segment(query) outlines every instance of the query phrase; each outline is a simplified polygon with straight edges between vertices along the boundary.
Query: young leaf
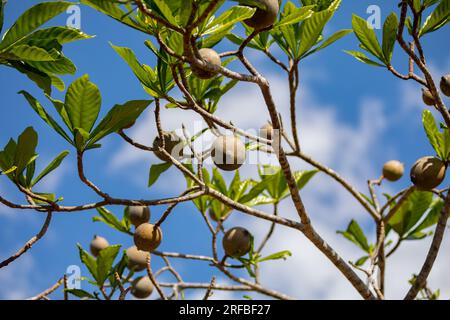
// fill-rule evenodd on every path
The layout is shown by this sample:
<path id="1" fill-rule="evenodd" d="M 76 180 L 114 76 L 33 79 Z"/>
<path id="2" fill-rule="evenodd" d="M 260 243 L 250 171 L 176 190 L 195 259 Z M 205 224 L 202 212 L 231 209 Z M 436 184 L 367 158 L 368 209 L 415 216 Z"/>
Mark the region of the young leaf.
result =
<path id="1" fill-rule="evenodd" d="M 86 291 L 81 289 L 65 289 L 65 291 L 79 298 L 84 298 L 95 299 L 95 297 L 93 295 Z"/>
<path id="2" fill-rule="evenodd" d="M 292 254 L 290 251 L 286 250 L 285 251 L 281 251 L 270 255 L 263 258 L 258 259 L 258 262 L 261 262 L 271 260 L 277 260 L 281 259 L 285 260 L 289 257 L 293 255 Z"/>
<path id="3" fill-rule="evenodd" d="M 17 172 L 16 170 L 17 175 L 21 174 L 32 158 L 34 156 L 38 141 L 38 136 L 36 132 L 32 127 L 27 127 L 24 131 L 19 137 L 18 139 L 16 151 L 14 159 L 14 163 L 17 167 Z"/>
<path id="4" fill-rule="evenodd" d="M 101 95 L 99 90 L 96 85 L 89 81 L 88 75 L 84 75 L 73 82 L 68 88 L 65 99 L 66 110 L 73 128 L 81 128 L 87 132 L 90 132 L 99 114 L 101 103 Z"/>
<path id="5" fill-rule="evenodd" d="M 37 99 L 32 96 L 32 95 L 25 91 L 20 91 L 19 94 L 22 94 L 26 99 L 35 112 L 51 127 L 60 135 L 67 141 L 71 144 L 73 144 L 72 140 L 71 139 L 65 131 L 61 127 L 47 112 Z"/>
<path id="6" fill-rule="evenodd" d="M 93 278 L 97 280 L 97 262 L 93 256 L 92 256 L 86 251 L 82 248 L 80 244 L 76 244 L 79 250 L 79 254 L 81 262 L 85 265 L 93 277 Z"/>
<path id="7" fill-rule="evenodd" d="M 119 221 L 115 215 L 104 207 L 100 207 L 96 209 L 97 211 L 100 215 L 100 217 L 93 217 L 93 221 L 99 221 L 103 222 L 111 227 L 116 230 L 129 234 L 130 232 L 130 226 Z"/>
<path id="8" fill-rule="evenodd" d="M 96 279 L 99 286 L 102 286 L 112 271 L 112 266 L 114 261 L 120 250 L 121 245 L 110 245 L 104 249 L 100 251 L 100 252 L 97 258 L 97 277 Z"/>
<path id="9" fill-rule="evenodd" d="M 346 238 L 357 245 L 366 252 L 370 252 L 370 247 L 368 243 L 367 239 L 363 231 L 359 225 L 355 220 L 351 220 L 351 221 L 348 226 L 346 231 L 337 231 L 338 234 L 341 234 Z"/>
<path id="10" fill-rule="evenodd" d="M 148 187 L 150 187 L 156 182 L 160 175 L 166 171 L 171 167 L 172 163 L 170 162 L 164 162 L 166 163 L 156 164 L 151 166 L 149 174 Z"/>
<path id="11" fill-rule="evenodd" d="M 64 159 L 69 153 L 68 151 L 63 151 L 34 179 L 31 184 L 31 187 L 35 185 L 47 175 L 51 172 L 58 168 Z"/>
<path id="12" fill-rule="evenodd" d="M 357 51 L 349 51 L 345 50 L 343 51 L 350 55 L 351 55 L 357 59 L 358 60 L 366 64 L 373 66 L 381 67 L 385 67 L 385 66 L 379 63 L 374 61 L 367 57 L 364 53 Z"/>
<path id="13" fill-rule="evenodd" d="M 422 36 L 427 33 L 433 32 L 437 30 L 446 24 L 450 22 L 450 0 L 442 0 L 431 14 L 426 19 L 420 31 L 419 32 L 419 36 Z"/>
<path id="14" fill-rule="evenodd" d="M 91 146 L 106 136 L 121 129 L 125 127 L 136 120 L 152 101 L 150 100 L 133 100 L 129 101 L 122 105 L 115 105 L 101 121 L 97 126 L 92 132 L 90 136 L 90 140 L 88 146 Z"/>
<path id="15" fill-rule="evenodd" d="M 40 3 L 32 7 L 22 14 L 8 31 L 4 34 L 2 42 L 0 44 L 0 49 L 3 49 L 20 40 L 43 24 L 65 11 L 72 3 L 60 1 L 56 2 L 48 2 Z"/>
<path id="16" fill-rule="evenodd" d="M 382 50 L 378 41 L 374 29 L 370 28 L 366 20 L 354 14 L 352 20 L 353 31 L 364 47 L 368 51 L 383 62 L 385 61 L 384 56 Z"/>
<path id="17" fill-rule="evenodd" d="M 396 38 L 398 27 L 398 19 L 396 14 L 393 11 L 386 19 L 383 28 L 383 36 L 382 47 L 383 53 L 385 60 L 389 65 L 391 63 L 395 42 L 396 42 Z"/>

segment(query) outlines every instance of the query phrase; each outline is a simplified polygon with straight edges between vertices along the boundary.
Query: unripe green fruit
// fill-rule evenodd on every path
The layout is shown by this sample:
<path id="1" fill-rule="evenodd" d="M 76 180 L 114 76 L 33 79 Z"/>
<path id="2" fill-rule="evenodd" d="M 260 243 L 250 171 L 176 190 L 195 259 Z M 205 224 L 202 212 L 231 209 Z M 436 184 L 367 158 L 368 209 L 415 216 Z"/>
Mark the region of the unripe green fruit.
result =
<path id="1" fill-rule="evenodd" d="M 277 18 L 279 10 L 279 5 L 278 0 L 256 0 L 256 1 L 265 5 L 267 10 L 263 10 L 257 7 L 257 9 L 252 17 L 244 21 L 245 24 L 255 29 L 259 30 L 273 25 Z"/>
<path id="2" fill-rule="evenodd" d="M 148 223 L 144 223 L 137 227 L 134 234 L 134 242 L 137 248 L 138 249 L 143 251 L 150 252 L 154 251 L 160 244 L 162 240 L 162 233 L 160 228 L 152 224 Z"/>
<path id="3" fill-rule="evenodd" d="M 149 253 L 144 251 L 138 250 L 136 246 L 132 246 L 126 250 L 126 254 L 128 258 L 128 267 L 130 270 L 137 271 L 141 271 L 145 269 L 147 265 L 147 259 L 149 255 Z"/>
<path id="4" fill-rule="evenodd" d="M 227 171 L 233 171 L 238 169 L 245 162 L 246 156 L 246 150 L 245 146 L 239 138 L 234 136 L 221 136 L 216 139 L 213 144 L 212 147 L 211 155 L 216 166 L 221 169 Z"/>
<path id="5" fill-rule="evenodd" d="M 238 258 L 246 254 L 250 251 L 251 247 L 252 240 L 252 236 L 249 231 L 244 228 L 240 227 L 236 227 L 227 231 L 225 234 L 222 242 L 225 253 L 229 256 L 234 258 Z"/>
<path id="6" fill-rule="evenodd" d="M 436 103 L 434 97 L 431 92 L 430 90 L 426 89 L 422 89 L 422 98 L 424 103 L 429 106 L 434 106 Z"/>
<path id="7" fill-rule="evenodd" d="M 150 218 L 150 209 L 146 206 L 128 206 L 126 209 L 130 222 L 136 227 L 137 227 L 143 223 L 148 222 Z"/>
<path id="8" fill-rule="evenodd" d="M 182 139 L 174 132 L 162 132 L 163 140 L 158 136 L 154 139 L 153 144 L 153 148 L 155 149 L 154 154 L 161 160 L 165 162 L 169 162 L 170 158 L 166 156 L 163 152 L 156 150 L 163 145 L 162 141 L 164 141 L 164 149 L 175 158 L 178 159 L 183 156 L 183 150 Z"/>
<path id="9" fill-rule="evenodd" d="M 95 235 L 93 239 L 90 244 L 90 250 L 93 256 L 97 257 L 99 255 L 100 251 L 108 247 L 109 246 L 109 242 L 104 238 L 100 236 Z"/>
<path id="10" fill-rule="evenodd" d="M 445 76 L 444 76 L 441 78 L 440 87 L 443 94 L 449 97 L 450 97 L 450 74 Z"/>
<path id="11" fill-rule="evenodd" d="M 143 299 L 149 297 L 153 291 L 154 286 L 153 285 L 153 284 L 148 276 L 143 276 L 145 277 L 140 277 L 135 279 L 132 283 L 131 290 L 132 295 L 137 298 L 139 299 Z"/>
<path id="12" fill-rule="evenodd" d="M 386 162 L 383 167 L 383 177 L 389 181 L 393 182 L 398 180 L 403 176 L 404 172 L 404 164 L 396 160 L 392 160 L 387 162 Z"/>
<path id="13" fill-rule="evenodd" d="M 446 171 L 446 166 L 444 162 L 439 159 L 435 157 L 428 156 L 428 157 L 419 158 L 413 166 L 410 173 L 412 183 L 420 190 L 431 190 L 435 188 L 441 184 L 445 177 Z"/>
<path id="14" fill-rule="evenodd" d="M 215 50 L 208 48 L 203 48 L 198 51 L 202 60 L 210 64 L 217 66 L 221 66 L 221 59 L 217 52 Z M 216 72 L 212 72 L 199 68 L 195 66 L 191 66 L 192 73 L 196 76 L 201 79 L 209 79 L 213 77 L 217 74 Z"/>
<path id="15" fill-rule="evenodd" d="M 273 128 L 271 124 L 269 123 L 268 123 L 261 127 L 260 132 L 260 136 L 269 140 L 272 140 L 273 136 Z"/>

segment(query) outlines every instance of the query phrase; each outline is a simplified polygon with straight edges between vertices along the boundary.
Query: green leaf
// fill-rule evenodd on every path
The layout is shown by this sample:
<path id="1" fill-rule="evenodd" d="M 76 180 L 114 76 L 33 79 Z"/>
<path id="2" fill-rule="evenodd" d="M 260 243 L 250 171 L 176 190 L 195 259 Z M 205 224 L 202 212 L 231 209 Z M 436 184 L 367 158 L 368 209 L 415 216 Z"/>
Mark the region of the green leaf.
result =
<path id="1" fill-rule="evenodd" d="M 157 80 L 155 75 L 151 68 L 146 69 L 140 64 L 135 55 L 133 51 L 129 48 L 116 46 L 111 44 L 113 48 L 125 61 L 129 65 L 133 72 L 139 80 L 143 85 L 149 88 L 153 88 L 153 83 Z"/>
<path id="2" fill-rule="evenodd" d="M 427 17 L 422 27 L 419 32 L 419 36 L 422 36 L 427 33 L 433 32 L 437 30 L 446 24 L 450 22 L 450 0 L 442 0 L 432 13 Z"/>
<path id="3" fill-rule="evenodd" d="M 32 46 L 24 44 L 20 45 L 14 46 L 6 52 L 2 54 L 5 58 L 13 60 L 36 61 L 54 61 L 57 59 L 44 49 L 40 48 L 36 46 Z"/>
<path id="4" fill-rule="evenodd" d="M 84 75 L 73 82 L 68 88 L 65 99 L 66 110 L 73 128 L 81 128 L 88 132 L 90 132 L 99 114 L 101 103 L 101 95 L 99 90 L 96 85 L 89 81 L 88 75 Z"/>
<path id="5" fill-rule="evenodd" d="M 386 66 L 379 63 L 374 61 L 369 58 L 364 54 L 360 52 L 356 51 L 348 51 L 344 50 L 346 53 L 351 55 L 357 59 L 358 60 L 366 64 L 373 66 L 381 67 L 385 67 Z"/>
<path id="6" fill-rule="evenodd" d="M 119 221 L 115 215 L 104 207 L 100 207 L 96 209 L 100 216 L 101 217 L 93 217 L 93 221 L 99 221 L 103 222 L 108 225 L 114 229 L 124 233 L 129 233 L 130 231 L 130 226 L 126 226 L 128 225 L 121 222 L 123 221 Z"/>
<path id="7" fill-rule="evenodd" d="M 386 63 L 390 64 L 392 57 L 397 34 L 398 26 L 398 19 L 396 14 L 393 11 L 386 19 L 383 28 L 383 36 L 382 47 L 383 53 Z"/>
<path id="8" fill-rule="evenodd" d="M 341 234 L 346 238 L 357 245 L 366 252 L 370 252 L 370 247 L 368 243 L 367 239 L 363 231 L 359 225 L 355 220 L 351 220 L 351 221 L 348 226 L 346 231 L 337 231 L 338 234 Z"/>
<path id="9" fill-rule="evenodd" d="M 440 132 L 436 124 L 435 119 L 430 110 L 424 110 L 422 116 L 422 120 L 425 132 L 431 145 L 434 149 L 439 157 L 444 160 L 447 160 L 450 155 L 450 133 L 446 129 Z"/>
<path id="10" fill-rule="evenodd" d="M 170 162 L 164 162 L 166 163 L 156 164 L 151 166 L 149 174 L 148 187 L 150 187 L 156 182 L 160 175 L 166 171 L 171 167 L 172 163 Z"/>
<path id="11" fill-rule="evenodd" d="M 65 289 L 65 291 L 79 298 L 84 298 L 95 299 L 95 297 L 91 294 L 88 292 L 81 289 Z"/>
<path id="12" fill-rule="evenodd" d="M 120 250 L 121 245 L 110 245 L 99 252 L 97 259 L 97 277 L 96 279 L 99 286 L 102 286 L 112 271 L 112 266 L 114 261 Z"/>
<path id="13" fill-rule="evenodd" d="M 128 15 L 119 7 L 119 3 L 109 0 L 81 0 L 80 2 L 93 8 L 105 14 L 118 21 L 135 29 L 146 33 L 149 31 L 148 27 L 142 25 Z"/>
<path id="14" fill-rule="evenodd" d="M 19 94 L 22 94 L 26 99 L 35 112 L 51 127 L 60 135 L 67 141 L 71 144 L 73 144 L 72 140 L 71 139 L 65 131 L 60 126 L 47 112 L 41 104 L 32 95 L 25 91 L 20 91 Z"/>
<path id="15" fill-rule="evenodd" d="M 360 258 L 355 262 L 356 267 L 357 266 L 361 266 L 368 260 L 369 256 L 364 256 Z"/>
<path id="16" fill-rule="evenodd" d="M 290 251 L 286 250 L 285 251 L 281 251 L 270 255 L 263 258 L 258 259 L 258 262 L 261 262 L 271 260 L 277 260 L 281 259 L 285 260 L 289 257 L 293 255 L 292 254 Z"/>
<path id="17" fill-rule="evenodd" d="M 36 185 L 38 182 L 51 172 L 58 168 L 64 159 L 69 153 L 68 151 L 63 151 L 37 176 L 32 182 L 31 185 L 32 186 Z"/>
<path id="18" fill-rule="evenodd" d="M 201 35 L 206 35 L 215 33 L 219 33 L 233 26 L 238 22 L 243 21 L 247 19 L 252 17 L 256 9 L 243 6 L 233 6 L 228 10 L 223 13 L 218 18 L 214 20 L 208 25 L 206 30 Z"/>
<path id="19" fill-rule="evenodd" d="M 0 34 L 1 32 L 3 27 L 4 19 L 4 8 L 6 4 L 6 1 L 2 0 L 0 0 Z"/>
<path id="20" fill-rule="evenodd" d="M 163 17 L 170 23 L 174 25 L 178 25 L 178 22 L 174 16 L 171 9 L 165 0 L 153 0 L 152 2 L 156 5 L 161 12 Z"/>
<path id="21" fill-rule="evenodd" d="M 384 56 L 382 50 L 378 41 L 374 30 L 368 24 L 366 20 L 356 15 L 353 15 L 352 22 L 353 31 L 364 47 L 368 51 L 383 62 L 385 61 Z"/>
<path id="22" fill-rule="evenodd" d="M 441 198 L 437 197 L 430 205 L 430 209 L 427 215 L 422 221 L 419 225 L 417 225 L 411 232 L 410 230 L 410 234 L 416 234 L 436 224 L 438 221 L 444 206 L 444 202 Z"/>
<path id="23" fill-rule="evenodd" d="M 220 192 L 225 195 L 228 195 L 228 192 L 226 184 L 221 174 L 217 168 L 214 168 L 213 171 L 212 187 L 216 189 Z"/>
<path id="24" fill-rule="evenodd" d="M 351 29 L 344 29 L 338 31 L 321 43 L 320 45 L 306 53 L 306 54 L 301 57 L 304 58 L 327 47 L 331 45 L 346 35 L 353 32 L 353 30 Z"/>
<path id="25" fill-rule="evenodd" d="M 297 23 L 303 20 L 310 18 L 313 13 L 312 9 L 311 11 L 312 6 L 303 6 L 305 7 L 296 8 L 295 10 L 284 16 L 277 22 L 274 24 L 273 28 L 277 28 L 278 27 Z"/>
<path id="26" fill-rule="evenodd" d="M 26 41 L 34 39 L 38 40 L 42 39 L 49 40 L 56 40 L 59 44 L 63 44 L 79 40 L 92 38 L 95 36 L 88 35 L 77 29 L 73 28 L 64 27 L 58 26 L 54 26 L 56 27 L 51 27 L 43 29 L 37 30 L 27 36 L 23 41 Z"/>
<path id="27" fill-rule="evenodd" d="M 64 12 L 67 8 L 74 4 L 67 2 L 60 1 L 56 2 L 48 2 L 40 3 L 32 7 L 20 16 L 9 30 L 4 34 L 2 42 L 0 44 L 0 49 L 3 49 L 20 40 L 34 30 L 51 19 Z"/>
<path id="28" fill-rule="evenodd" d="M 32 127 L 27 127 L 23 132 L 18 139 L 16 151 L 14 159 L 14 163 L 17 167 L 17 172 L 16 170 L 17 175 L 21 174 L 35 154 L 38 141 L 38 136 L 36 132 Z"/>
<path id="29" fill-rule="evenodd" d="M 129 101 L 122 105 L 115 105 L 106 115 L 92 132 L 90 136 L 91 138 L 88 146 L 91 146 L 106 136 L 121 129 L 125 127 L 136 120 L 152 101 L 150 100 L 133 100 Z"/>
<path id="30" fill-rule="evenodd" d="M 6 171 L 2 171 L 1 170 L 0 175 L 7 175 L 15 171 L 18 168 L 15 166 L 13 166 L 9 169 L 4 170 Z"/>
<path id="31" fill-rule="evenodd" d="M 80 244 L 76 244 L 79 250 L 79 254 L 81 262 L 86 266 L 88 270 L 94 278 L 95 279 L 97 280 L 97 262 L 95 258 L 82 248 Z"/>
<path id="32" fill-rule="evenodd" d="M 432 201 L 433 194 L 430 192 L 414 191 L 402 205 L 390 220 L 389 224 L 402 238 L 410 230 L 415 226 L 425 213 L 431 205 Z"/>

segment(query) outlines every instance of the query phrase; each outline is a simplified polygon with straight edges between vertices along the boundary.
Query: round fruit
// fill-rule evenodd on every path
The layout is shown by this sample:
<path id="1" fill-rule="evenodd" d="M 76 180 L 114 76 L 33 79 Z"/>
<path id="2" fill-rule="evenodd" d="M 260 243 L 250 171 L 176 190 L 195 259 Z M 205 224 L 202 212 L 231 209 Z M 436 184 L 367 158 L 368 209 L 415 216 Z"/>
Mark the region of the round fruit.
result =
<path id="1" fill-rule="evenodd" d="M 90 250 L 93 256 L 97 257 L 99 255 L 100 251 L 108 247 L 109 246 L 109 242 L 104 238 L 100 236 L 95 235 L 93 239 L 90 244 Z"/>
<path id="2" fill-rule="evenodd" d="M 252 236 L 249 231 L 244 228 L 240 227 L 236 227 L 227 231 L 225 234 L 222 242 L 225 253 L 229 256 L 234 258 L 238 258 L 244 255 L 250 251 L 251 247 L 252 240 Z"/>
<path id="3" fill-rule="evenodd" d="M 411 169 L 410 175 L 412 183 L 420 190 L 431 190 L 441 184 L 445 177 L 446 170 L 446 166 L 444 162 L 437 158 L 429 156 L 418 159 Z"/>
<path id="4" fill-rule="evenodd" d="M 386 162 L 383 167 L 383 177 L 389 181 L 393 182 L 398 180 L 403 176 L 404 172 L 404 164 L 396 160 L 392 160 L 387 162 Z"/>
<path id="5" fill-rule="evenodd" d="M 137 227 L 134 234 L 134 242 L 137 248 L 138 249 L 143 251 L 150 252 L 154 251 L 160 244 L 162 240 L 162 233 L 160 228 L 152 224 L 148 223 L 144 223 Z"/>
<path id="6" fill-rule="evenodd" d="M 422 89 L 422 98 L 424 103 L 429 106 L 434 106 L 436 104 L 435 101 L 434 97 L 431 92 L 430 90 L 426 89 Z"/>
<path id="7" fill-rule="evenodd" d="M 153 291 L 154 286 L 153 285 L 153 284 L 148 276 L 145 276 L 137 278 L 132 282 L 131 291 L 132 295 L 137 298 L 139 299 L 143 299 L 149 297 Z"/>
<path id="8" fill-rule="evenodd" d="M 208 48 L 203 48 L 198 51 L 202 60 L 210 64 L 217 66 L 221 66 L 221 59 L 217 52 L 215 50 Z M 191 70 L 192 68 L 192 73 L 201 79 L 209 79 L 213 77 L 218 73 L 214 72 L 213 72 L 202 69 L 192 65 Z"/>
<path id="9" fill-rule="evenodd" d="M 269 140 L 272 140 L 273 136 L 273 128 L 271 124 L 269 123 L 268 123 L 261 127 L 260 132 L 260 136 Z"/>
<path id="10" fill-rule="evenodd" d="M 147 259 L 149 255 L 149 253 L 144 251 L 138 250 L 136 246 L 132 246 L 126 250 L 126 254 L 128 258 L 128 267 L 130 270 L 137 271 L 141 271 L 145 269 L 147 264 Z"/>
<path id="11" fill-rule="evenodd" d="M 257 8 L 253 16 L 250 18 L 243 22 L 250 27 L 254 28 L 258 30 L 271 26 L 276 21 L 279 10 L 279 5 L 278 0 L 255 0 L 258 2 L 266 6 L 266 10 L 264 10 Z"/>
<path id="12" fill-rule="evenodd" d="M 175 158 L 178 159 L 183 156 L 182 139 L 174 132 L 163 132 L 162 134 L 163 140 L 158 136 L 154 139 L 153 144 L 153 148 L 155 149 L 154 154 L 161 160 L 165 162 L 169 162 L 171 160 L 163 152 L 156 150 L 162 146 L 164 140 L 164 149 Z"/>
<path id="13" fill-rule="evenodd" d="M 444 76 L 441 78 L 440 87 L 443 94 L 449 97 L 450 97 L 450 74 L 445 76 Z"/>
<path id="14" fill-rule="evenodd" d="M 223 170 L 228 171 L 232 171 L 236 170 L 245 162 L 246 156 L 246 150 L 245 146 L 239 138 L 234 136 L 221 136 L 216 139 L 213 144 L 212 147 L 211 155 L 216 166 Z"/>
<path id="15" fill-rule="evenodd" d="M 136 227 L 137 227 L 143 223 L 148 222 L 150 218 L 150 211 L 149 207 L 145 206 L 128 206 L 126 209 L 130 222 Z"/>

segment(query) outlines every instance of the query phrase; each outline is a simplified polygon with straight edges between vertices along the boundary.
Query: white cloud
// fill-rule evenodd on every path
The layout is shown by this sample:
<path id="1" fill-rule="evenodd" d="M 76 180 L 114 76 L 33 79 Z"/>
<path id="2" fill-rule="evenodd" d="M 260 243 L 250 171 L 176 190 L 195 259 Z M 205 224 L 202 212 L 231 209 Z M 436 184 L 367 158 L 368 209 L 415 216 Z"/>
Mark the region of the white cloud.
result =
<path id="1" fill-rule="evenodd" d="M 12 265 L 0 269 L 0 298 L 7 300 L 23 299 L 28 297 L 34 294 L 33 289 L 29 282 L 29 278 L 33 276 L 34 265 L 34 261 L 30 255 L 23 255 L 20 259 L 15 261 Z"/>

